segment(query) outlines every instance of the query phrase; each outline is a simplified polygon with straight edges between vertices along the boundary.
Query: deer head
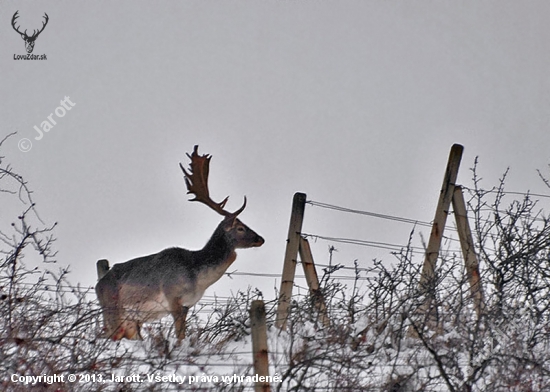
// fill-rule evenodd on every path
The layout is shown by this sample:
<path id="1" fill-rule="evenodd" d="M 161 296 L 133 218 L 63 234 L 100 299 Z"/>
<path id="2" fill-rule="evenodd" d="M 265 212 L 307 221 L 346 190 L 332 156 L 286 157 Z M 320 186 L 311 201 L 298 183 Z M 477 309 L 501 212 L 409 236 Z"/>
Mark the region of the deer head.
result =
<path id="1" fill-rule="evenodd" d="M 48 22 L 49 18 L 46 12 L 44 17 L 45 21 L 44 21 L 41 29 L 37 30 L 33 30 L 33 34 L 31 36 L 27 35 L 27 30 L 21 32 L 16 25 L 16 19 L 19 18 L 18 11 L 12 16 L 12 21 L 11 23 L 14 30 L 19 33 L 25 42 L 26 49 L 27 53 L 32 53 L 33 49 L 34 49 L 35 41 L 39 35 L 44 29 Z"/>

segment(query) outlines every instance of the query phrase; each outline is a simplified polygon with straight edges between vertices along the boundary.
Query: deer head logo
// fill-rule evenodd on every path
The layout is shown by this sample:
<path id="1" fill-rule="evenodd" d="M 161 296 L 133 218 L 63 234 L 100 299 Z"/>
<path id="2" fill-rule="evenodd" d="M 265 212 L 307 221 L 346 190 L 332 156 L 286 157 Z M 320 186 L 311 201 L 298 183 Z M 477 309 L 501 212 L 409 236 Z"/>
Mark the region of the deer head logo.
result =
<path id="1" fill-rule="evenodd" d="M 45 21 L 44 21 L 41 29 L 37 30 L 33 30 L 33 34 L 31 36 L 27 35 L 27 30 L 21 32 L 16 25 L 16 19 L 19 18 L 18 11 L 13 15 L 12 22 L 12 26 L 15 31 L 20 34 L 24 41 L 25 41 L 25 45 L 27 53 L 32 53 L 36 40 L 39 35 L 44 29 L 48 22 L 49 18 L 46 12 L 44 17 Z"/>

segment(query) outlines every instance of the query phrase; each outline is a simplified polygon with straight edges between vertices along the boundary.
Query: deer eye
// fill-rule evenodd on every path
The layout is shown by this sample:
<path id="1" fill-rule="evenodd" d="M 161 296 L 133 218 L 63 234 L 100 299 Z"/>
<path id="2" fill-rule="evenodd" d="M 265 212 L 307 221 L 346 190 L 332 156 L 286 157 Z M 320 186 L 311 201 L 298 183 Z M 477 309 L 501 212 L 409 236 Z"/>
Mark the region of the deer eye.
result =
<path id="1" fill-rule="evenodd" d="M 239 227 L 238 226 L 237 231 L 242 232 L 246 231 L 245 230 L 243 227 Z"/>

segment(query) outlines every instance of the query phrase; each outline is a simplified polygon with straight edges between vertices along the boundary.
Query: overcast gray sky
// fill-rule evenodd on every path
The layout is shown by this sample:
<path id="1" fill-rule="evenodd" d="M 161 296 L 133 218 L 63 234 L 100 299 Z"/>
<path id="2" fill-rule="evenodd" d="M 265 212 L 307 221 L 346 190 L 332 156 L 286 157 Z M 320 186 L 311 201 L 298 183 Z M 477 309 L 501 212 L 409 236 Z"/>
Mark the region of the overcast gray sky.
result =
<path id="1" fill-rule="evenodd" d="M 432 219 L 450 147 L 455 142 L 466 146 L 458 182 L 468 185 L 474 157 L 479 155 L 482 175 L 490 186 L 510 166 L 509 189 L 549 193 L 535 173 L 550 164 L 550 49 L 550 3 L 546 1 L 180 1 L 134 1 L 8 2 L 0 3 L 0 137 L 17 130 L 18 134 L 5 143 L 2 154 L 31 185 L 39 213 L 46 222 L 59 222 L 56 232 L 59 265 L 72 265 L 72 281 L 88 285 L 96 284 L 95 261 L 103 257 L 117 263 L 171 246 L 200 249 L 221 218 L 201 204 L 189 203 L 178 162 L 188 163 L 185 154 L 199 143 L 201 152 L 212 154 L 210 188 L 215 199 L 230 195 L 229 209 L 237 209 L 246 194 L 249 203 L 241 219 L 267 239 L 260 249 L 244 250 L 230 270 L 281 273 L 292 195 L 301 190 L 311 199 L 341 206 L 428 221 Z M 316 234 L 405 244 L 410 226 L 307 207 L 304 231 Z M 48 55 L 45 61 L 14 60 L 14 55 L 26 54 L 23 39 L 11 28 L 11 18 L 19 9 L 19 25 L 32 31 L 42 25 L 44 11 L 49 15 L 49 23 L 36 41 L 33 54 Z M 365 267 L 375 257 L 392 258 L 376 249 L 336 244 L 335 261 L 350 265 L 355 258 Z M 258 285 L 272 289 L 276 278 L 225 278 L 209 292 Z M 39 140 L 35 130 L 52 112 L 58 123 Z M 318 240 L 313 249 L 316 261 L 326 263 L 329 243 Z M 65 96 L 75 104 L 61 119 L 54 114 Z M 21 152 L 17 144 L 23 137 L 33 142 L 30 151 Z M 0 220 L 15 219 L 17 211 L 0 210 Z"/>

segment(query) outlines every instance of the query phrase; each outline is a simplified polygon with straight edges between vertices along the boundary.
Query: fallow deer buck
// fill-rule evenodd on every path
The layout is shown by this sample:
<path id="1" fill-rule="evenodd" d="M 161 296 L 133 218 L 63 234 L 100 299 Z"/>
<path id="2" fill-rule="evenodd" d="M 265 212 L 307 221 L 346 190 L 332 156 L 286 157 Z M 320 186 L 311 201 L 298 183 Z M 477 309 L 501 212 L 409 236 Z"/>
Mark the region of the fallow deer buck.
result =
<path id="1" fill-rule="evenodd" d="M 96 286 L 96 292 L 102 309 L 106 335 L 117 341 L 125 337 L 129 339 L 141 339 L 140 328 L 142 323 L 161 318 L 168 314 L 172 315 L 178 341 L 184 340 L 187 311 L 200 300 L 207 288 L 220 279 L 236 258 L 236 249 L 258 247 L 264 243 L 264 239 L 236 218 L 246 208 L 246 196 L 241 208 L 234 212 L 229 212 L 224 209 L 228 197 L 216 204 L 209 196 L 208 183 L 210 155 L 198 155 L 198 146 L 195 146 L 192 155 L 186 154 L 191 160 L 189 172 L 180 164 L 188 191 L 196 197 L 190 201 L 199 201 L 225 217 L 202 250 L 192 251 L 176 247 L 163 250 L 158 253 L 130 260 L 124 263 L 116 264 L 100 279 Z"/>

